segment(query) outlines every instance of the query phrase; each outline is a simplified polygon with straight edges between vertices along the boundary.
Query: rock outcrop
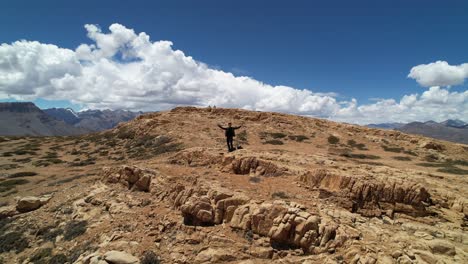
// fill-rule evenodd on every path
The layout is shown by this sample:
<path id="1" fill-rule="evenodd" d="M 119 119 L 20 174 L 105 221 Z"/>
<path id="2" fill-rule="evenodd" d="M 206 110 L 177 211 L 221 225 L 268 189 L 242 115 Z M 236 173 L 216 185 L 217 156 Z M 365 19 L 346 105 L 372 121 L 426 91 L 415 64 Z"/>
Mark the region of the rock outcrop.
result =
<path id="1" fill-rule="evenodd" d="M 369 216 L 378 216 L 387 211 L 387 210 L 404 213 L 417 216 L 426 214 L 426 206 L 431 203 L 431 196 L 425 188 L 418 184 L 406 181 L 393 181 L 395 180 L 379 181 L 378 179 L 366 177 L 354 177 L 336 174 L 324 169 L 317 169 L 300 176 L 300 181 L 304 182 L 307 186 L 318 188 L 334 193 L 336 197 L 346 198 L 340 202 L 344 207 L 348 207 L 352 212 L 357 212 Z"/>
<path id="2" fill-rule="evenodd" d="M 107 167 L 103 168 L 102 175 L 102 181 L 106 183 L 119 183 L 125 186 L 129 189 L 133 190 L 137 190 L 146 192 L 150 191 L 151 181 L 155 177 L 156 173 L 154 171 L 147 169 L 142 169 L 136 166 L 130 166 L 124 165 L 117 167 Z"/>
<path id="3" fill-rule="evenodd" d="M 262 236 L 270 238 L 272 245 L 281 248 L 302 248 L 305 252 L 320 253 L 330 246 L 329 242 L 335 238 L 338 225 L 332 222 L 322 223 L 320 216 L 306 211 L 304 206 L 293 203 L 287 203 L 279 200 L 272 203 L 254 201 L 240 194 L 234 194 L 227 190 L 211 186 L 194 186 L 187 189 L 183 184 L 172 187 L 168 194 L 164 194 L 160 197 L 170 197 L 174 208 L 178 208 L 184 218 L 185 225 L 208 226 L 226 223 L 234 229 L 241 230 Z"/>
<path id="4" fill-rule="evenodd" d="M 217 189 L 207 189 L 203 187 L 199 187 L 185 188 L 182 184 L 174 187 L 171 193 L 174 208 L 179 208 L 184 218 L 184 223 L 191 225 L 209 225 L 220 224 L 224 221 L 229 222 L 236 208 L 240 205 L 247 203 L 249 199 L 239 195 L 235 195 L 227 190 Z"/>
<path id="5" fill-rule="evenodd" d="M 240 229 L 246 231 L 251 231 L 255 234 L 269 237 L 273 246 L 281 248 L 302 248 L 305 252 L 314 253 L 318 253 L 322 252 L 329 246 L 329 242 L 335 238 L 338 225 L 335 223 L 321 223 L 321 218 L 317 215 L 312 214 L 306 211 L 303 206 L 294 203 L 288 204 L 281 201 L 277 201 L 273 203 L 251 203 L 243 205 L 236 209 L 230 223 L 231 228 Z"/>

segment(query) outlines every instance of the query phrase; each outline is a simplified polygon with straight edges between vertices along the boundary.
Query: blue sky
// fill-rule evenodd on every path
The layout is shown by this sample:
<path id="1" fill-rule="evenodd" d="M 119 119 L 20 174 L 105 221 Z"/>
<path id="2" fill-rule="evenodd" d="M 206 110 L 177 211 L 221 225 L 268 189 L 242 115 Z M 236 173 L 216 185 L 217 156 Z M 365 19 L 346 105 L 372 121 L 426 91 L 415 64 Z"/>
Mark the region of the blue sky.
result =
<path id="1" fill-rule="evenodd" d="M 427 90 L 412 79 L 407 77 L 412 67 L 437 61 L 447 61 L 451 66 L 468 62 L 468 33 L 468 1 L 462 1 L 175 1 L 164 1 L 49 1 L 11 1 L 0 8 L 0 43 L 10 43 L 22 39 L 52 44 L 73 50 L 82 43 L 93 44 L 86 36 L 85 24 L 98 24 L 104 33 L 112 23 L 119 23 L 138 32 L 144 32 L 150 36 L 152 41 L 169 40 L 173 42 L 173 49 L 177 49 L 212 68 L 230 72 L 237 76 L 244 75 L 271 85 L 281 85 L 323 93 L 337 93 L 336 100 L 349 100 L 354 97 L 361 104 L 369 104 L 380 98 L 400 100 L 402 96 L 416 93 L 420 94 Z M 463 92 L 467 90 L 467 83 L 451 86 L 450 92 Z M 45 107 L 54 105 L 54 101 L 41 101 Z"/>

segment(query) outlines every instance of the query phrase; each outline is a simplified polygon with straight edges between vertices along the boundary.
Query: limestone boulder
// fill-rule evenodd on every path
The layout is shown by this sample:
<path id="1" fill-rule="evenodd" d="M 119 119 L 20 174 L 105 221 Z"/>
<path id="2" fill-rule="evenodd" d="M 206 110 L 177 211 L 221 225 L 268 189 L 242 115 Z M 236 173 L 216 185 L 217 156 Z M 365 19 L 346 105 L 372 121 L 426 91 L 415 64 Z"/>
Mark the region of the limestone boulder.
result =
<path id="1" fill-rule="evenodd" d="M 128 253 L 121 251 L 117 251 L 113 250 L 105 253 L 103 259 L 107 262 L 111 264 L 136 264 L 140 263 L 139 259 L 136 257 Z"/>
<path id="2" fill-rule="evenodd" d="M 45 196 L 38 197 L 34 196 L 29 196 L 23 197 L 18 199 L 16 206 L 17 211 L 22 213 L 31 211 L 35 210 L 39 208 L 48 202 L 52 197 L 53 196 L 47 195 Z"/>

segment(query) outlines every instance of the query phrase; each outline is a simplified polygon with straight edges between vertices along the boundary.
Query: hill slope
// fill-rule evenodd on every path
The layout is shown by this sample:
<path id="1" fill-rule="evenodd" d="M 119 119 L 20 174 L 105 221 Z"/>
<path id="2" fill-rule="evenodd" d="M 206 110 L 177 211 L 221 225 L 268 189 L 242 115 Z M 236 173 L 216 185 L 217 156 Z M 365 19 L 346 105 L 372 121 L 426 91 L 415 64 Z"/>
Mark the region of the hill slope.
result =
<path id="1" fill-rule="evenodd" d="M 5 217 L 0 226 L 0 241 L 7 239 L 19 242 L 6 245 L 0 243 L 0 257 L 11 260 L 43 258 L 45 262 L 55 258 L 70 262 L 87 263 L 91 259 L 112 263 L 111 258 L 124 256 L 128 261 L 140 257 L 143 263 L 156 263 L 156 257 L 165 263 L 466 263 L 468 259 L 466 236 L 468 217 L 468 146 L 395 131 L 374 129 L 291 115 L 231 109 L 181 107 L 169 111 L 142 115 L 111 130 L 81 137 L 33 139 L 1 138 L 0 143 L 0 165 L 5 171 L 0 182 L 1 202 L 0 217 Z M 225 124 L 230 121 L 243 127 L 237 131 L 237 145 L 244 147 L 231 153 L 226 152 L 224 133 L 217 127 L 217 123 Z M 33 208 L 29 203 L 33 198 L 26 196 L 37 196 Z"/>

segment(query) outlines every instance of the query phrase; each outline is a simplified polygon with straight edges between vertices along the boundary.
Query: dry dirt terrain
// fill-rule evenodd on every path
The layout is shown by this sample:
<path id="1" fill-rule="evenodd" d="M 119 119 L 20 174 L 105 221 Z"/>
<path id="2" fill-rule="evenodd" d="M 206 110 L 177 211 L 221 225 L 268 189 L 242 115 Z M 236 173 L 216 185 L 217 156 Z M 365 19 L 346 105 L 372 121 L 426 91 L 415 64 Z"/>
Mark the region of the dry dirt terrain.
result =
<path id="1" fill-rule="evenodd" d="M 393 131 L 373 129 L 323 120 L 282 114 L 231 109 L 181 107 L 169 111 L 143 115 L 112 130 L 78 137 L 0 137 L 0 263 L 79 263 L 83 264 L 132 263 L 437 263 L 468 263 L 468 146 Z M 224 132 L 217 127 L 217 123 L 225 124 L 230 121 L 243 127 L 237 131 L 236 144 L 243 147 L 229 154 L 226 150 Z"/>

